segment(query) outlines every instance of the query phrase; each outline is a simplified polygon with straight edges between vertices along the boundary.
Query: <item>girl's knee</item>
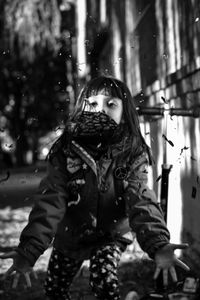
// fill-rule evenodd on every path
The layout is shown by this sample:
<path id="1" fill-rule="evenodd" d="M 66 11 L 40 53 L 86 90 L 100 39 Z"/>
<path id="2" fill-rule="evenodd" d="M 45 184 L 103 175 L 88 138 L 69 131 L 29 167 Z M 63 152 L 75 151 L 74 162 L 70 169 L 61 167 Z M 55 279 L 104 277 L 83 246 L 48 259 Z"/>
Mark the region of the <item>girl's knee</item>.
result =
<path id="1" fill-rule="evenodd" d="M 49 300 L 70 300 L 71 298 L 69 294 L 67 293 L 69 292 L 64 291 L 61 289 L 55 288 L 51 288 L 51 289 L 47 287 L 45 287 L 45 293 Z"/>
<path id="2" fill-rule="evenodd" d="M 110 288 L 103 288 L 103 289 L 98 285 L 91 283 L 90 282 L 91 289 L 95 297 L 100 300 L 104 299 L 105 300 L 120 300 L 120 298 L 119 291 L 117 289 L 113 290 L 114 289 L 110 290 L 108 289 Z"/>
<path id="3" fill-rule="evenodd" d="M 116 300 L 120 299 L 119 295 L 118 278 L 117 270 L 121 252 L 119 248 L 115 245 L 109 245 L 95 252 L 91 258 L 90 271 L 90 285 L 95 296 L 99 299 L 111 299 Z"/>
<path id="4" fill-rule="evenodd" d="M 104 277 L 102 275 L 98 276 L 94 276 L 94 273 L 93 276 L 90 276 L 90 286 L 92 290 L 92 291 L 97 298 L 98 299 L 108 299 L 116 300 L 120 299 L 119 292 L 118 279 L 119 278 L 115 277 L 112 278 L 108 276 Z"/>

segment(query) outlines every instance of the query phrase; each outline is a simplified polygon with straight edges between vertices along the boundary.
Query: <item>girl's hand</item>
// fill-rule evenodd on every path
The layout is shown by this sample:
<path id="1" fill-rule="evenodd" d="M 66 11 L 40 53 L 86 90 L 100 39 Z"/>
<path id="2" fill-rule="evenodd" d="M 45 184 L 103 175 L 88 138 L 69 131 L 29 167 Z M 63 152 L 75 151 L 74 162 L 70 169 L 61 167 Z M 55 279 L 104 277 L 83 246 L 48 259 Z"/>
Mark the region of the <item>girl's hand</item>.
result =
<path id="1" fill-rule="evenodd" d="M 166 287 L 168 284 L 168 272 L 169 272 L 172 278 L 173 282 L 177 282 L 177 276 L 175 268 L 175 266 L 178 266 L 182 268 L 187 271 L 191 270 L 190 269 L 189 267 L 180 260 L 178 259 L 174 253 L 174 250 L 179 249 L 184 249 L 188 247 L 188 244 L 167 244 L 156 252 L 155 257 L 156 268 L 153 279 L 157 279 L 161 271 L 163 272 L 163 285 Z"/>
<path id="2" fill-rule="evenodd" d="M 30 273 L 33 273 L 34 276 L 37 280 L 36 272 L 35 274 L 32 267 L 31 267 L 29 262 L 23 257 L 15 251 L 10 251 L 10 252 L 3 254 L 0 255 L 0 259 L 6 259 L 10 258 L 13 259 L 13 263 L 12 265 L 7 271 L 4 275 L 3 278 L 4 280 L 10 275 L 14 272 L 15 272 L 12 288 L 16 288 L 18 284 L 20 276 L 23 276 L 25 279 L 27 287 L 31 287 Z"/>

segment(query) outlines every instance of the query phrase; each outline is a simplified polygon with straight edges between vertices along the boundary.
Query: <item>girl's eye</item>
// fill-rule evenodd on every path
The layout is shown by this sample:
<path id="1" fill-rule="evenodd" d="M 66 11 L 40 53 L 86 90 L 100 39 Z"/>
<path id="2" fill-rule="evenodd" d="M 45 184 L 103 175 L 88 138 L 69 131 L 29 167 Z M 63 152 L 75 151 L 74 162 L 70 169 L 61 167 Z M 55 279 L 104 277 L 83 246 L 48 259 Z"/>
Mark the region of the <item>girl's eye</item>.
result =
<path id="1" fill-rule="evenodd" d="M 85 101 L 85 105 L 91 107 L 96 107 L 97 103 L 95 102 L 93 102 Z"/>
<path id="2" fill-rule="evenodd" d="M 85 105 L 86 109 L 91 110 L 95 109 L 97 106 L 97 102 L 93 102 L 85 101 Z"/>
<path id="3" fill-rule="evenodd" d="M 108 107 L 112 107 L 116 106 L 116 103 L 113 101 L 108 101 L 107 104 Z"/>
<path id="4" fill-rule="evenodd" d="M 97 102 L 93 102 L 88 104 L 92 107 L 96 107 L 97 106 Z"/>

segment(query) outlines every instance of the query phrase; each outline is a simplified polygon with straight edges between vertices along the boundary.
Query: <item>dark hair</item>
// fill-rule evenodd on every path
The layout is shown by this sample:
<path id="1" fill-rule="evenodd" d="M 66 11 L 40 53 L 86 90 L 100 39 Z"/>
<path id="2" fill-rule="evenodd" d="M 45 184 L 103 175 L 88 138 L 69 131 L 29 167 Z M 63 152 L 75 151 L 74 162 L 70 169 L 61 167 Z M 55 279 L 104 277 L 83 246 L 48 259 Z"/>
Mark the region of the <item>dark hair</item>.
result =
<path id="1" fill-rule="evenodd" d="M 133 98 L 129 89 L 125 83 L 120 80 L 110 76 L 100 76 L 93 79 L 88 82 L 82 90 L 78 98 L 73 112 L 70 118 L 71 122 L 75 119 L 77 115 L 81 113 L 84 108 L 84 104 L 85 100 L 91 96 L 99 94 L 99 93 L 112 96 L 112 97 L 116 97 L 121 99 L 123 103 L 123 117 L 125 124 L 125 126 L 128 132 L 129 138 L 129 142 L 131 139 L 131 148 L 129 151 L 129 155 L 133 158 L 137 157 L 144 152 L 147 152 L 151 163 L 151 157 L 149 148 L 146 143 L 141 133 L 138 114 L 136 108 Z"/>

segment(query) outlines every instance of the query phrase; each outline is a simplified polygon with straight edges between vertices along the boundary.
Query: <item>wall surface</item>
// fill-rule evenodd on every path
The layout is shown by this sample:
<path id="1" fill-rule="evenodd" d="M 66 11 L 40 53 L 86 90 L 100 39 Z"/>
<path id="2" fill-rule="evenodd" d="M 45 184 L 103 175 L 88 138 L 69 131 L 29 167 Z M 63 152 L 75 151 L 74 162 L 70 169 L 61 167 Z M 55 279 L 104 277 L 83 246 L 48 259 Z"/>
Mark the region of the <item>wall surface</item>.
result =
<path id="1" fill-rule="evenodd" d="M 152 175 L 151 184 L 154 188 L 160 201 L 161 185 L 160 177 L 164 163 L 172 166 L 169 176 L 168 205 L 168 216 L 167 220 L 173 242 L 188 242 L 191 246 L 183 253 L 191 263 L 200 264 L 200 243 L 200 220 L 199 216 L 200 210 L 200 120 L 199 116 L 200 100 L 200 2 L 196 0 L 126 0 L 120 1 L 112 0 L 101 0 L 99 6 L 104 3 L 107 15 L 106 22 L 101 23 L 101 11 L 93 12 L 92 18 L 96 18 L 98 25 L 93 24 L 94 28 L 87 28 L 87 32 L 96 32 L 97 41 L 102 32 L 106 35 L 103 46 L 98 53 L 98 58 L 95 63 L 96 73 L 108 73 L 126 81 L 136 100 L 138 106 L 164 108 L 169 112 L 171 108 L 180 108 L 181 115 L 189 112 L 191 116 L 171 116 L 167 113 L 163 116 L 141 116 L 141 125 L 144 136 L 151 147 L 155 160 L 155 164 L 152 169 Z M 93 1 L 90 1 L 90 13 Z"/>
<path id="2" fill-rule="evenodd" d="M 137 90 L 139 84 L 135 82 L 135 90 L 137 95 L 140 95 L 138 105 L 154 107 L 173 108 L 181 108 L 180 114 L 190 113 L 190 116 L 167 116 L 167 130 L 165 121 L 166 117 L 151 117 L 145 118 L 145 125 L 150 133 L 150 142 L 156 162 L 156 166 L 154 169 L 154 188 L 160 198 L 160 183 L 155 180 L 160 175 L 163 162 L 173 166 L 169 174 L 168 213 L 168 226 L 171 232 L 172 242 L 189 242 L 190 248 L 183 253 L 191 263 L 196 266 L 199 262 L 200 250 L 200 221 L 199 217 L 200 207 L 200 183 L 199 179 L 200 169 L 200 120 L 199 116 L 200 100 L 200 23 L 199 16 L 200 4 L 196 1 L 164 1 L 158 0 L 154 2 L 154 8 L 148 8 L 155 12 L 155 21 L 157 25 L 156 39 L 157 49 L 143 49 L 142 54 L 148 51 L 152 52 L 149 56 L 154 52 L 157 62 L 155 65 L 156 75 L 155 81 L 151 79 L 140 63 L 140 84 L 142 88 L 142 98 L 141 95 L 141 90 Z M 139 31 L 139 35 L 146 32 L 144 27 L 148 28 L 148 21 L 144 16 L 143 25 L 143 31 Z M 149 40 L 151 45 L 153 36 Z M 140 43 L 138 48 L 141 49 L 142 45 Z M 135 73 L 139 73 L 136 68 Z M 139 56 L 141 52 L 139 49 Z"/>

